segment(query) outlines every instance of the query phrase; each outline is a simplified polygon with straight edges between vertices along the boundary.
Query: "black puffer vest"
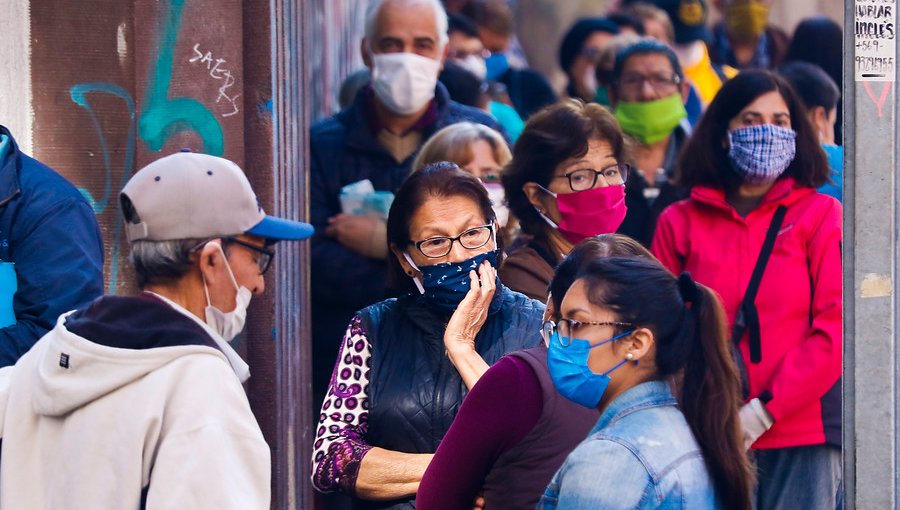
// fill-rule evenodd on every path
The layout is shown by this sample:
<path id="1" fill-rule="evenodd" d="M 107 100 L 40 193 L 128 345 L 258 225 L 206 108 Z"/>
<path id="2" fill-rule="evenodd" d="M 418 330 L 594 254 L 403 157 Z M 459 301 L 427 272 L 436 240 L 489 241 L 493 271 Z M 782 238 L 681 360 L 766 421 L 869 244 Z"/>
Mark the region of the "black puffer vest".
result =
<path id="1" fill-rule="evenodd" d="M 390 450 L 411 453 L 434 453 L 451 424 L 467 391 L 463 381 L 445 353 L 443 335 L 449 315 L 430 306 L 422 296 L 409 295 L 370 306 L 359 313 L 372 348 L 369 394 L 368 432 L 365 438 L 368 444 Z M 535 346 L 540 342 L 539 332 L 544 308 L 543 304 L 499 285 L 487 320 L 476 338 L 476 350 L 489 365 L 510 352 Z M 386 502 L 356 501 L 354 507 L 362 509 L 399 509 L 415 507 L 414 498 Z"/>

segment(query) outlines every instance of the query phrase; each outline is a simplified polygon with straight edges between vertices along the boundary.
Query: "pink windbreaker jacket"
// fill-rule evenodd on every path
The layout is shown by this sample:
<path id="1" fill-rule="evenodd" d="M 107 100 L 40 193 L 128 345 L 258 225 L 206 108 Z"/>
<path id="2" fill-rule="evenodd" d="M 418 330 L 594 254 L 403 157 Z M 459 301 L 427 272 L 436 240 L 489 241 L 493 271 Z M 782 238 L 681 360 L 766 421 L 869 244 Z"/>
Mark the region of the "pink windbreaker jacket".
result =
<path id="1" fill-rule="evenodd" d="M 842 212 L 840 203 L 833 198 L 797 184 L 789 177 L 778 181 L 764 197 L 759 207 L 743 218 L 726 202 L 723 190 L 699 186 L 693 189 L 690 198 L 672 205 L 661 214 L 651 249 L 664 265 L 677 274 L 685 271 L 718 293 L 727 313 L 729 324 L 733 324 L 776 208 L 782 204 L 788 208 L 755 299 L 760 321 L 762 355 L 760 363 L 751 363 L 746 332 L 738 344 L 748 371 L 751 399 L 759 396 L 775 420 L 774 426 L 752 445 L 758 450 L 829 443 L 840 446 L 841 436 L 842 304 L 842 272 L 841 268 Z"/>

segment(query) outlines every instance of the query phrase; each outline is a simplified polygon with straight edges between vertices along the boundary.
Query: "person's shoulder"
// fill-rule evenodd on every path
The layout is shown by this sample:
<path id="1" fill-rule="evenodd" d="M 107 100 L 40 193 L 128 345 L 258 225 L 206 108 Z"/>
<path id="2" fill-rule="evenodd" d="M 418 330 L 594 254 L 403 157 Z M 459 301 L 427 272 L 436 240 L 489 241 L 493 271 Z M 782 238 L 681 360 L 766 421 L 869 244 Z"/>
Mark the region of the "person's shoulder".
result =
<path id="1" fill-rule="evenodd" d="M 683 221 L 688 217 L 696 213 L 698 209 L 702 207 L 703 203 L 689 195 L 688 197 L 674 201 L 665 208 L 660 215 L 660 222 L 664 218 L 668 221 Z"/>
<path id="2" fill-rule="evenodd" d="M 504 306 L 511 309 L 516 310 L 519 315 L 532 315 L 537 314 L 542 317 L 546 305 L 540 300 L 530 297 L 524 293 L 513 289 L 502 283 L 501 288 L 504 300 Z"/>
<path id="3" fill-rule="evenodd" d="M 548 89 L 552 91 L 552 87 L 547 79 L 539 72 L 533 69 L 529 68 L 515 69 L 511 68 L 505 76 L 510 76 L 517 74 L 517 78 L 521 81 L 522 85 L 526 87 L 539 87 Z M 511 81 L 508 77 L 507 81 Z"/>
<path id="4" fill-rule="evenodd" d="M 392 313 L 401 308 L 408 305 L 413 301 L 412 297 L 408 295 L 404 295 L 399 298 L 390 298 L 370 305 L 360 310 L 355 314 L 354 319 L 358 318 L 364 325 L 376 322 L 385 314 Z"/>
<path id="5" fill-rule="evenodd" d="M 83 195 L 73 184 L 60 174 L 45 164 L 20 152 L 22 165 L 19 174 L 19 185 L 24 196 L 40 197 L 46 201 L 66 201 L 87 202 Z"/>
<path id="6" fill-rule="evenodd" d="M 477 108 L 461 104 L 449 99 L 448 101 L 445 114 L 442 123 L 442 127 L 459 122 L 467 121 L 485 125 L 494 129 L 500 130 L 500 126 L 497 120 L 487 113 Z"/>
<path id="7" fill-rule="evenodd" d="M 616 439 L 595 434 L 590 436 L 571 452 L 555 480 L 560 489 L 560 503 L 577 503 L 581 505 L 592 505 L 598 508 L 637 508 L 647 492 L 652 488 L 653 479 L 648 469 L 630 446 Z M 616 490 L 610 490 L 610 483 L 615 483 Z"/>
<path id="8" fill-rule="evenodd" d="M 310 139 L 318 143 L 336 140 L 342 141 L 346 134 L 348 129 L 346 120 L 352 113 L 353 105 L 346 109 L 313 123 L 310 128 Z"/>

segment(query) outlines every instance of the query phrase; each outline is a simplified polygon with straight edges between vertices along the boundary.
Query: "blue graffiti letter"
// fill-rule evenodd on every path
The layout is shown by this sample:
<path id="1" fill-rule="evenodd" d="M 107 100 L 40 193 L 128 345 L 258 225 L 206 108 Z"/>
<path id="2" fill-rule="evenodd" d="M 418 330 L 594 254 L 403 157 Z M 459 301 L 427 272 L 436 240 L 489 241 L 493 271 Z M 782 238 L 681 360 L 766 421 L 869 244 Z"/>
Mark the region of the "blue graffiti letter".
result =
<path id="1" fill-rule="evenodd" d="M 173 56 L 181 19 L 181 14 L 185 0 L 171 0 L 171 7 L 166 16 L 155 68 L 151 75 L 147 88 L 146 100 L 138 122 L 138 133 L 151 150 L 159 151 L 170 137 L 181 131 L 195 131 L 203 141 L 205 151 L 210 154 L 221 156 L 224 152 L 224 142 L 222 129 L 215 117 L 207 108 L 195 99 L 180 97 L 168 98 L 169 86 L 172 76 Z"/>

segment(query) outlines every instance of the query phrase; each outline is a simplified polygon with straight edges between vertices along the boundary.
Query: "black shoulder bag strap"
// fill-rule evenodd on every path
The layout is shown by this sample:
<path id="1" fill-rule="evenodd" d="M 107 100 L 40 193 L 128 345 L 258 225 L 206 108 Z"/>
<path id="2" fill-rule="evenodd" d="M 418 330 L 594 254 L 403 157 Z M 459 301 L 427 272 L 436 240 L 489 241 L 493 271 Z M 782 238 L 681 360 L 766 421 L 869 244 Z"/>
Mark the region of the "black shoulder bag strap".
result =
<path id="1" fill-rule="evenodd" d="M 732 331 L 732 339 L 735 344 L 739 342 L 745 331 L 749 332 L 749 343 L 750 359 L 752 363 L 759 363 L 761 359 L 761 350 L 760 327 L 758 312 L 754 302 L 777 236 L 783 222 L 787 209 L 785 205 L 779 205 L 774 214 L 739 310 Z"/>

